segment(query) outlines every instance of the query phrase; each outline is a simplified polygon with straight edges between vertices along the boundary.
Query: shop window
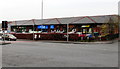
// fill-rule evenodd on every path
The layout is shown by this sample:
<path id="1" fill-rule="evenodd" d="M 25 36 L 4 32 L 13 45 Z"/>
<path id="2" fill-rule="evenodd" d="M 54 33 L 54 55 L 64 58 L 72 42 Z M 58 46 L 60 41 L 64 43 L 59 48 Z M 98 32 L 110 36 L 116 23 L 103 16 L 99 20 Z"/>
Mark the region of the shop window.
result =
<path id="1" fill-rule="evenodd" d="M 89 28 L 89 33 L 92 33 L 92 28 Z"/>

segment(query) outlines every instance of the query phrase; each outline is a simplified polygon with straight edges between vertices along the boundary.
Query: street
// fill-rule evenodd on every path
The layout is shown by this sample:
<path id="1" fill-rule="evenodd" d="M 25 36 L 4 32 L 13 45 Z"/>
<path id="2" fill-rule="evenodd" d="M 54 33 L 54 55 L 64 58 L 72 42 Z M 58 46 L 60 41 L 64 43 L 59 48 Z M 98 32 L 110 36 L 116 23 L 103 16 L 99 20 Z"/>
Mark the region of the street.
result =
<path id="1" fill-rule="evenodd" d="M 5 67 L 117 67 L 118 65 L 118 42 L 116 42 L 112 44 L 81 44 L 63 43 L 53 43 L 41 41 L 26 41 L 22 40 L 24 41 L 12 41 L 11 44 L 3 45 L 2 46 L 2 66 Z"/>
<path id="2" fill-rule="evenodd" d="M 0 68 L 2 68 L 2 46 L 0 42 Z M 0 41 L 1 41 L 1 40 L 0 39 Z"/>

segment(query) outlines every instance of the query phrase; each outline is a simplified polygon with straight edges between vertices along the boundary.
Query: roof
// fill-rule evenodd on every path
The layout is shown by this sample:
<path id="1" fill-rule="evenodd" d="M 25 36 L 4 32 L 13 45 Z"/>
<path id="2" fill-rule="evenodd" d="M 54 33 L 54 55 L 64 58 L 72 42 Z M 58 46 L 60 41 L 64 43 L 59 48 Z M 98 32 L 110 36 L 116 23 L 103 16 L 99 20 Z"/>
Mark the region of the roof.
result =
<path id="1" fill-rule="evenodd" d="M 83 24 L 96 23 L 105 23 L 109 22 L 110 18 L 111 19 L 114 21 L 118 21 L 118 15 L 102 15 L 100 16 L 88 16 L 76 17 L 72 17 L 58 18 L 44 19 L 40 20 L 42 19 L 36 19 L 28 20 L 14 21 L 9 21 L 9 24 L 12 25 L 35 25 L 48 24 Z"/>

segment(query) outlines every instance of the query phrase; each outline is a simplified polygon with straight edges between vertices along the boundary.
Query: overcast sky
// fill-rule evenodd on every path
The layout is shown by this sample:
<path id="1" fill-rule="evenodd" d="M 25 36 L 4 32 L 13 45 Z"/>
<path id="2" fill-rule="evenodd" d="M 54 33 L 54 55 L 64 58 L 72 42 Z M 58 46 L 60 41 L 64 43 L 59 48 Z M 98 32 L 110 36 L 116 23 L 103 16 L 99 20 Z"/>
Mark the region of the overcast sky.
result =
<path id="1" fill-rule="evenodd" d="M 44 2 L 44 14 L 43 18 L 52 18 L 67 17 L 84 16 L 88 16 L 101 15 L 118 14 L 118 4 L 119 0 L 43 0 Z M 41 0 L 0 0 L 0 21 L 6 20 L 10 21 L 19 20 L 24 20 L 37 19 L 41 19 Z"/>

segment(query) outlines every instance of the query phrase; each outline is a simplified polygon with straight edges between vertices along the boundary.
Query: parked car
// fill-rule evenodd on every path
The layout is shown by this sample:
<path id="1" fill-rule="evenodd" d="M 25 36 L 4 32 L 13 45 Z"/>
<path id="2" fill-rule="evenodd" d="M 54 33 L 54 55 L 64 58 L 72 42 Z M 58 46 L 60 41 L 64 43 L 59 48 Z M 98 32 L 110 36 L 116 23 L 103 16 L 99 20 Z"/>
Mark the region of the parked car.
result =
<path id="1" fill-rule="evenodd" d="M 5 40 L 3 39 L 11 41 L 13 40 L 16 41 L 17 39 L 14 35 L 10 34 L 6 34 L 2 35 L 2 40 Z"/>

